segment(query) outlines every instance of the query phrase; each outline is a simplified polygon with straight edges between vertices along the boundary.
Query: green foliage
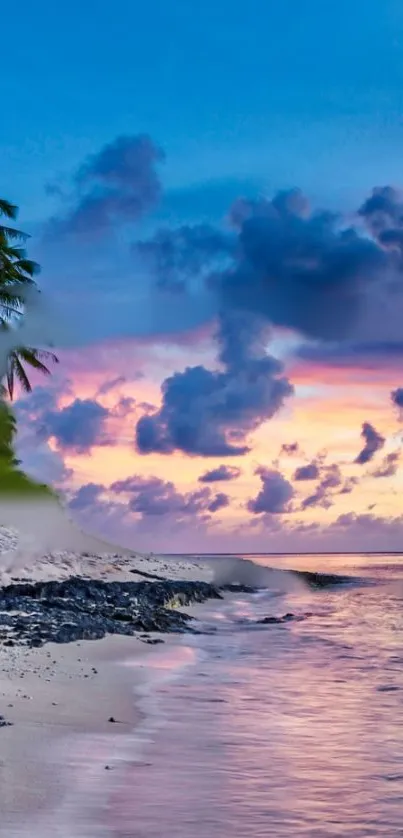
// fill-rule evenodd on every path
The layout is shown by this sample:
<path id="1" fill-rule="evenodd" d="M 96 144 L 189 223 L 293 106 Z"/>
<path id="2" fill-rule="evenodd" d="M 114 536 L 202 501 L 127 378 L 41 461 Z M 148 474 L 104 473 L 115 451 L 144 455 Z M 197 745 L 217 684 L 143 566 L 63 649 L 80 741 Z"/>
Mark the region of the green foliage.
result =
<path id="1" fill-rule="evenodd" d="M 16 429 L 16 421 L 13 413 L 9 406 L 0 398 L 0 497 L 5 495 L 8 497 L 56 497 L 55 493 L 44 484 L 38 484 L 18 469 L 18 462 L 15 457 L 13 445 Z"/>
<path id="2" fill-rule="evenodd" d="M 26 249 L 20 245 L 28 238 L 26 234 L 12 227 L 0 225 L 0 331 L 10 331 L 20 322 L 24 314 L 25 296 L 28 288 L 36 286 L 34 277 L 39 271 L 39 266 L 27 258 Z M 31 385 L 24 366 L 35 369 L 46 375 L 50 375 L 50 370 L 45 364 L 50 361 L 57 364 L 58 360 L 53 353 L 43 350 L 38 350 L 32 347 L 17 347 L 9 352 L 7 374 L 7 387 L 10 398 L 13 398 L 15 379 L 19 382 L 24 392 L 31 392 Z M 6 200 L 0 198 L 0 215 L 10 220 L 15 220 L 17 213 L 17 208 Z"/>
<path id="3" fill-rule="evenodd" d="M 24 392 L 31 392 L 31 385 L 25 367 L 29 367 L 49 376 L 50 371 L 44 362 L 50 360 L 54 362 L 58 360 L 53 353 L 28 347 L 14 345 L 4 362 L 3 370 L 6 374 L 6 389 L 0 380 L 0 496 L 32 496 L 55 497 L 55 493 L 46 486 L 33 481 L 18 468 L 19 463 L 15 457 L 13 444 L 16 430 L 16 420 L 11 408 L 5 401 L 6 392 L 13 399 L 15 380 L 19 382 Z M 39 265 L 28 259 L 24 244 L 28 236 L 15 228 L 0 223 L 0 332 L 11 332 L 18 326 L 24 316 L 27 289 L 36 285 L 34 277 L 39 271 Z M 0 217 L 13 222 L 17 215 L 17 207 L 4 199 L 0 199 Z"/>

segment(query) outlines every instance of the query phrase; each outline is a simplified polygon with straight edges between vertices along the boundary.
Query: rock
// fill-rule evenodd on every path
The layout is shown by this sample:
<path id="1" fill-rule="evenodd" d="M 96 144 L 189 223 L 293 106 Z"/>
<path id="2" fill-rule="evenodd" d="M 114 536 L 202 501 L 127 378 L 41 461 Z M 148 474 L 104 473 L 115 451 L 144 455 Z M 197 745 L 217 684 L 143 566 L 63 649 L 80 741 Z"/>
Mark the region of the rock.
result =
<path id="1" fill-rule="evenodd" d="M 182 633 L 187 631 L 195 633 L 191 618 L 176 607 L 204 601 L 209 598 L 220 599 L 221 595 L 215 586 L 205 582 L 192 582 L 172 580 L 158 581 L 125 582 L 84 579 L 80 577 L 71 577 L 63 581 L 13 583 L 0 589 L 0 631 L 13 632 L 13 642 L 36 648 L 48 642 L 63 643 L 101 638 L 108 634 L 137 636 L 139 632 L 146 635 L 152 632 L 164 633 L 169 632 Z M 157 638 L 147 638 L 148 642 L 164 642 Z"/>
<path id="2" fill-rule="evenodd" d="M 12 726 L 12 723 L 6 721 L 3 716 L 0 716 L 0 728 L 3 728 L 8 726 Z"/>
<path id="3" fill-rule="evenodd" d="M 263 625 L 268 624 L 278 624 L 283 622 L 283 618 L 279 617 L 269 616 L 271 617 L 266 617 L 262 619 L 257 621 L 258 623 Z"/>
<path id="4" fill-rule="evenodd" d="M 164 641 L 160 638 L 145 638 L 147 639 L 143 639 L 143 642 L 149 645 L 155 645 L 164 643 Z"/>
<path id="5" fill-rule="evenodd" d="M 299 571 L 293 570 L 289 572 L 301 579 L 311 588 L 318 589 L 331 587 L 350 584 L 359 581 L 353 577 L 338 575 L 339 574 L 321 573 L 306 571 Z"/>
<path id="6" fill-rule="evenodd" d="M 283 624 L 289 622 L 298 622 L 303 620 L 307 617 L 312 616 L 312 614 L 298 615 L 291 613 L 287 613 L 281 617 L 276 617 L 270 616 L 257 621 L 259 625 L 260 624 Z"/>
<path id="7" fill-rule="evenodd" d="M 116 723 L 116 720 L 112 715 L 108 720 L 109 723 Z"/>

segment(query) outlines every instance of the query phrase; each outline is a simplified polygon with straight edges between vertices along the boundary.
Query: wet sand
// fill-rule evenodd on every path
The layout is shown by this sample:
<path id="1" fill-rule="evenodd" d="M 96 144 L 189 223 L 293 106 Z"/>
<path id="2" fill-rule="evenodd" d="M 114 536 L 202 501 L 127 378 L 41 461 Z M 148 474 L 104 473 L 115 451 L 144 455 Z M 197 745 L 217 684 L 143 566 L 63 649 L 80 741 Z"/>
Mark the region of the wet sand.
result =
<path id="1" fill-rule="evenodd" d="M 134 638 L 109 637 L 99 641 L 86 641 L 65 645 L 48 644 L 39 649 L 0 649 L 0 712 L 11 726 L 0 728 L 0 837 L 20 834 L 11 830 L 28 823 L 30 818 L 39 814 L 41 809 L 53 809 L 61 802 L 66 790 L 66 777 L 63 771 L 63 760 L 60 750 L 62 743 L 70 737 L 94 733 L 114 737 L 127 735 L 134 729 L 141 716 L 136 706 L 134 697 L 135 675 L 131 669 L 120 664 L 124 659 L 132 659 L 150 651 L 148 646 Z M 110 722 L 112 716 L 116 721 Z"/>

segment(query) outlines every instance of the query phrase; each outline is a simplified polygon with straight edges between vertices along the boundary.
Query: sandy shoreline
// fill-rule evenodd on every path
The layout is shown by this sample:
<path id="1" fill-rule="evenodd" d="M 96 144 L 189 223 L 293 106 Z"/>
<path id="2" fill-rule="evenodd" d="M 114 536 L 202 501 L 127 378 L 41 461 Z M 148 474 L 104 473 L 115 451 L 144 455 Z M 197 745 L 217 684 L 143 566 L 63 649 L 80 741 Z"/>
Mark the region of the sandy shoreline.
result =
<path id="1" fill-rule="evenodd" d="M 147 680 L 147 664 L 154 650 L 168 650 L 170 645 L 153 647 L 132 636 L 109 635 L 103 639 L 62 644 L 48 643 L 38 648 L 4 642 L 0 647 L 0 714 L 10 726 L 0 727 L 0 838 L 15 836 L 76 836 L 68 801 L 83 772 L 97 781 L 97 787 L 107 780 L 111 786 L 116 761 L 143 717 L 136 700 L 136 689 Z M 40 516 L 52 514 L 51 551 L 44 553 L 44 542 L 33 551 L 33 522 L 37 509 L 24 510 L 22 538 L 18 527 L 19 517 L 14 507 L 11 513 L 3 507 L 0 531 L 0 586 L 25 579 L 34 581 L 61 580 L 74 576 L 90 579 L 139 582 L 145 580 L 161 579 L 211 581 L 211 570 L 200 562 L 167 559 L 163 556 L 145 555 L 123 549 L 83 534 L 83 540 L 60 507 L 40 510 Z M 121 665 L 125 662 L 138 663 L 143 656 L 145 665 Z M 62 813 L 59 823 L 54 820 L 57 811 Z"/>
<path id="2" fill-rule="evenodd" d="M 0 836 L 9 836 L 20 825 L 24 834 L 24 824 L 29 822 L 30 817 L 40 815 L 41 810 L 52 809 L 60 805 L 66 790 L 66 777 L 63 770 L 63 759 L 60 749 L 69 737 L 98 734 L 112 738 L 127 735 L 132 731 L 142 717 L 136 705 L 134 692 L 136 675 L 133 670 L 120 664 L 124 659 L 133 659 L 150 651 L 149 647 L 134 638 L 109 637 L 98 641 L 86 641 L 63 645 L 48 644 L 39 649 L 7 649 L 0 652 L 0 712 L 11 725 L 0 730 Z M 117 723 L 108 722 L 112 716 Z"/>

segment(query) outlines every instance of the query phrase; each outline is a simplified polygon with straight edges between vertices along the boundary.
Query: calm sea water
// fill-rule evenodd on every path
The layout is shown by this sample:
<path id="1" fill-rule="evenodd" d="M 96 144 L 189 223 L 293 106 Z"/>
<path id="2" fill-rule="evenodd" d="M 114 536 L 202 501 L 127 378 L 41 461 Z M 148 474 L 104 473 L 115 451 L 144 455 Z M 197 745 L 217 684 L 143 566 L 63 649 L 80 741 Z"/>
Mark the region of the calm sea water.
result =
<path id="1" fill-rule="evenodd" d="M 186 637 L 149 657 L 155 681 L 140 698 L 146 717 L 143 729 L 128 743 L 117 772 L 111 772 L 101 788 L 91 783 L 91 812 L 82 805 L 75 835 L 105 835 L 114 838 L 284 838 L 361 838 L 369 836 L 403 836 L 403 564 L 394 556 L 281 557 L 258 556 L 252 559 L 262 566 L 350 573 L 356 584 L 312 592 L 303 581 L 287 573 L 267 574 L 267 588 L 255 595 L 230 596 L 223 604 L 211 603 L 199 612 L 203 634 Z M 258 625 L 257 620 L 265 616 L 277 616 L 291 612 L 302 619 L 279 625 Z"/>

